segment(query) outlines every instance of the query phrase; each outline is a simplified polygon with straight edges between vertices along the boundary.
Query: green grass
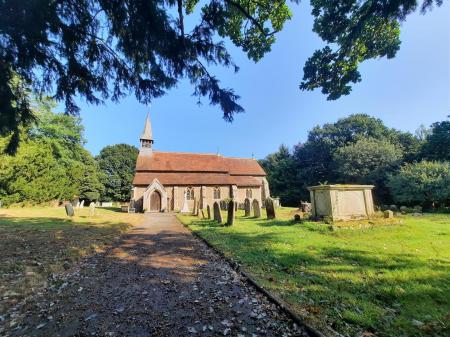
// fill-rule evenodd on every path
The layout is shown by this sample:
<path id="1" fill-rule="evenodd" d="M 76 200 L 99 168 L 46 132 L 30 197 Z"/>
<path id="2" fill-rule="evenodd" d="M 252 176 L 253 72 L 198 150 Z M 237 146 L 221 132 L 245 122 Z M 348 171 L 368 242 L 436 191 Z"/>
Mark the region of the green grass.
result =
<path id="1" fill-rule="evenodd" d="M 139 215 L 135 214 L 120 213 L 117 209 L 97 209 L 97 215 L 90 217 L 88 208 L 75 210 L 76 217 L 68 218 L 65 214 L 64 208 L 16 208 L 12 209 L 0 209 L 0 300 L 0 315 L 4 314 L 16 303 L 57 279 L 57 275 L 65 269 L 69 268 L 79 259 L 96 251 L 100 251 L 116 237 L 129 228 L 131 224 L 139 223 Z"/>
<path id="2" fill-rule="evenodd" d="M 220 226 L 213 221 L 203 220 L 190 216 L 179 215 L 179 219 L 228 256 L 242 264 L 244 270 L 253 275 L 263 286 L 283 299 L 304 319 L 327 335 L 332 335 L 337 332 L 346 336 L 356 336 L 364 332 L 371 332 L 379 336 L 443 336 L 449 334 L 450 306 L 450 215 L 428 214 L 420 217 L 401 216 L 401 224 L 384 226 L 377 225 L 371 228 L 331 230 L 328 224 L 309 222 L 295 224 L 290 219 L 294 209 L 282 208 L 278 213 L 278 219 L 271 220 L 247 218 L 239 211 L 233 228 Z"/>

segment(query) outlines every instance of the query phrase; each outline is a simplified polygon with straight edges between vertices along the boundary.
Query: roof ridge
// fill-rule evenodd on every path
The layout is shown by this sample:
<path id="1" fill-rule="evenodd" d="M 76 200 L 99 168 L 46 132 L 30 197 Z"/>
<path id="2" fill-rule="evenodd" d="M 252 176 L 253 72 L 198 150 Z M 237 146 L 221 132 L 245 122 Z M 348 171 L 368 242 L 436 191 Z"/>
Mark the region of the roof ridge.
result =
<path id="1" fill-rule="evenodd" d="M 172 151 L 153 151 L 153 153 L 159 153 L 178 154 L 185 154 L 198 155 L 211 156 L 215 156 L 224 158 L 229 159 L 237 159 L 252 160 L 256 160 L 257 159 L 245 157 L 234 157 L 224 156 L 219 154 L 207 153 L 198 153 L 190 152 Z"/>

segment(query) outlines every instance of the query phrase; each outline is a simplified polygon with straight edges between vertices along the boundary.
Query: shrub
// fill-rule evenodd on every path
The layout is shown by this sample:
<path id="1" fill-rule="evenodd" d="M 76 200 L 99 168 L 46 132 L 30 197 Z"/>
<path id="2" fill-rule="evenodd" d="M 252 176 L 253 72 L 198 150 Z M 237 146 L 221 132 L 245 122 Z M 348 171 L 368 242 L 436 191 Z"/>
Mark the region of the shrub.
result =
<path id="1" fill-rule="evenodd" d="M 391 175 L 389 178 L 388 185 L 394 198 L 397 202 L 406 203 L 410 205 L 415 204 L 420 204 L 426 207 L 439 205 L 443 206 L 448 204 L 450 199 L 450 162 L 435 162 L 424 161 L 417 163 L 407 164 L 402 167 L 397 174 Z"/>

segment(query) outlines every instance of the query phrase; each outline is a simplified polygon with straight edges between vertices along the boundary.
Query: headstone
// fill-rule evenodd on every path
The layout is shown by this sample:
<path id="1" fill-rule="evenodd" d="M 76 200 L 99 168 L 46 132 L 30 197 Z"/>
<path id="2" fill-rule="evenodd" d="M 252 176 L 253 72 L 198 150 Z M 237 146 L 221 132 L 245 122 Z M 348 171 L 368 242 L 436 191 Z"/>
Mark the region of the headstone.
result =
<path id="1" fill-rule="evenodd" d="M 258 218 L 261 217 L 261 210 L 258 200 L 254 199 L 252 203 L 253 213 L 254 211 L 254 217 Z"/>
<path id="2" fill-rule="evenodd" d="M 222 223 L 222 218 L 219 205 L 217 202 L 214 202 L 213 207 L 214 216 L 214 220 L 218 222 L 219 224 Z"/>
<path id="3" fill-rule="evenodd" d="M 195 198 L 194 197 L 193 208 L 192 214 L 194 215 L 198 215 L 197 203 L 197 199 Z"/>
<path id="4" fill-rule="evenodd" d="M 68 203 L 65 206 L 66 215 L 70 217 L 74 216 L 74 210 L 72 204 Z"/>
<path id="5" fill-rule="evenodd" d="M 84 208 L 84 206 L 85 200 L 82 200 L 80 204 L 80 208 Z"/>
<path id="6" fill-rule="evenodd" d="M 89 210 L 90 216 L 94 216 L 95 214 L 95 208 L 96 206 L 94 202 L 91 202 L 89 205 Z"/>
<path id="7" fill-rule="evenodd" d="M 275 210 L 273 202 L 274 201 L 270 198 L 266 198 L 265 204 L 266 208 L 267 219 L 273 219 L 276 217 L 275 214 Z"/>
<path id="8" fill-rule="evenodd" d="M 394 216 L 394 215 L 393 211 L 389 210 L 385 210 L 387 211 L 384 211 L 384 218 L 393 218 Z"/>
<path id="9" fill-rule="evenodd" d="M 80 203 L 79 200 L 76 204 L 76 208 L 79 208 L 80 207 Z"/>
<path id="10" fill-rule="evenodd" d="M 210 205 L 207 205 L 207 219 L 211 219 L 211 210 Z"/>
<path id="11" fill-rule="evenodd" d="M 199 216 L 200 208 L 200 200 L 195 200 L 195 210 L 194 214 L 195 216 Z"/>
<path id="12" fill-rule="evenodd" d="M 247 197 L 244 202 L 244 207 L 245 215 L 246 217 L 250 216 L 251 212 L 251 204 L 249 199 Z"/>
<path id="13" fill-rule="evenodd" d="M 232 200 L 230 200 L 228 204 L 227 224 L 227 226 L 232 226 L 234 222 L 235 214 L 235 202 Z"/>
<path id="14" fill-rule="evenodd" d="M 306 202 L 302 201 L 301 200 L 300 208 L 303 213 L 310 213 L 311 211 L 311 203 Z"/>
<path id="15" fill-rule="evenodd" d="M 189 209 L 187 199 L 187 193 L 185 190 L 184 194 L 184 198 L 183 205 L 181 211 L 181 213 L 189 213 Z"/>

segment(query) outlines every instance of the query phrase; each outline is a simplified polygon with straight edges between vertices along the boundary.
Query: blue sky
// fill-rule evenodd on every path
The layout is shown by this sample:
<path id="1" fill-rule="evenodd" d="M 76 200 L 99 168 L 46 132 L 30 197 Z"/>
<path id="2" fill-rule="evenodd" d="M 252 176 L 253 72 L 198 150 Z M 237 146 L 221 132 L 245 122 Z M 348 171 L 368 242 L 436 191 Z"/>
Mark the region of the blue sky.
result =
<path id="1" fill-rule="evenodd" d="M 361 65 L 362 82 L 354 86 L 351 95 L 329 102 L 319 91 L 303 92 L 297 89 L 302 77 L 302 68 L 307 58 L 324 44 L 312 31 L 312 18 L 307 1 L 297 6 L 293 5 L 294 17 L 277 37 L 277 41 L 272 50 L 263 60 L 256 64 L 248 60 L 243 52 L 231 46 L 230 50 L 240 70 L 236 75 L 229 69 L 214 69 L 215 73 L 221 80 L 223 85 L 231 87 L 242 97 L 240 102 L 247 112 L 237 115 L 233 124 L 226 123 L 219 108 L 210 106 L 206 100 L 199 107 L 188 83 L 184 82 L 163 97 L 154 101 L 150 110 L 156 150 L 207 153 L 220 153 L 225 156 L 262 158 L 274 151 L 283 143 L 290 146 L 306 140 L 308 130 L 317 125 L 336 120 L 354 113 L 365 113 L 382 119 L 388 126 L 413 132 L 422 124 L 427 125 L 446 118 L 450 113 L 450 6 L 449 2 L 425 15 L 413 14 L 402 25 L 402 46 L 395 59 L 370 60 Z M 134 97 L 130 97 L 117 104 L 109 102 L 101 106 L 94 106 L 79 102 L 87 141 L 86 147 L 95 155 L 106 145 L 124 143 L 136 145 L 144 124 L 147 107 L 137 102 Z"/>

